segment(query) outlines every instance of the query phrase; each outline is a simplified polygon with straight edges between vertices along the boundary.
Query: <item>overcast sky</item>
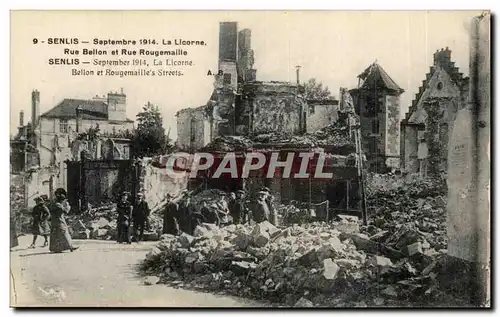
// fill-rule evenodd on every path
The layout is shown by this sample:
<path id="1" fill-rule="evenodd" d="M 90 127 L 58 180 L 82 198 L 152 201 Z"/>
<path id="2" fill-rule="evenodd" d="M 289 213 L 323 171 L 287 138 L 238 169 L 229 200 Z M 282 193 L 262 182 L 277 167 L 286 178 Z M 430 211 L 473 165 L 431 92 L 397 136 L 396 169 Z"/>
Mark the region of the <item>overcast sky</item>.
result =
<path id="1" fill-rule="evenodd" d="M 295 81 L 295 65 L 301 65 L 301 80 L 313 77 L 327 85 L 336 97 L 340 87 L 354 88 L 357 83 L 357 75 L 376 60 L 405 92 L 402 96 L 402 118 L 432 64 L 432 54 L 438 49 L 449 47 L 452 52 L 452 59 L 464 74 L 468 75 L 469 61 L 469 20 L 482 12 L 460 11 L 359 12 L 326 11 L 262 12 L 170 12 L 166 11 L 150 12 L 34 12 L 12 12 L 11 43 L 11 133 L 15 133 L 19 120 L 19 110 L 25 110 L 25 124 L 30 118 L 31 90 L 38 89 L 41 96 L 41 113 L 49 110 L 64 98 L 78 98 L 89 99 L 97 94 L 103 95 L 112 90 L 119 91 L 122 87 L 127 97 L 127 116 L 133 119 L 147 101 L 157 104 L 163 113 L 165 129 L 171 128 L 171 137 L 176 137 L 175 112 L 183 108 L 204 105 L 208 100 L 213 90 L 213 77 L 207 76 L 207 71 L 217 69 L 219 21 L 238 21 L 240 30 L 249 27 L 252 31 L 252 46 L 255 52 L 255 66 L 258 80 Z M 63 48 L 92 48 L 81 44 L 76 46 L 33 44 L 34 37 L 41 39 L 52 37 L 76 37 L 81 40 L 104 39 L 177 38 L 207 41 L 207 46 L 188 49 L 188 58 L 194 60 L 195 66 L 183 69 L 185 77 L 132 77 L 128 78 L 100 77 L 77 77 L 69 75 L 71 67 L 48 65 L 48 58 L 64 57 Z M 80 56 L 83 60 L 91 59 Z"/>

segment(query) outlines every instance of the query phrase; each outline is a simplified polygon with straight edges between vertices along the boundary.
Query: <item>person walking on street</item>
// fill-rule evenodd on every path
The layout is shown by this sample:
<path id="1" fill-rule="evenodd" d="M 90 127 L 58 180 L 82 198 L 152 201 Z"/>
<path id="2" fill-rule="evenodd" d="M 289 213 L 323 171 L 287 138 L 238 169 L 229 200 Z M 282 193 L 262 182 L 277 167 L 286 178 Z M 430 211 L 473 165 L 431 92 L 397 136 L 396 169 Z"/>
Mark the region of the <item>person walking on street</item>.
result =
<path id="1" fill-rule="evenodd" d="M 179 206 L 175 200 L 173 199 L 172 195 L 168 194 L 167 197 L 167 204 L 164 210 L 163 217 L 163 234 L 167 234 L 178 235 L 179 233 Z"/>
<path id="2" fill-rule="evenodd" d="M 265 200 L 267 193 L 268 192 L 263 191 L 259 191 L 257 194 L 257 200 L 254 205 L 252 213 L 252 217 L 255 222 L 258 223 L 265 221 L 269 221 L 270 217 L 270 211 L 268 205 Z"/>
<path id="3" fill-rule="evenodd" d="M 133 208 L 131 204 L 128 200 L 129 193 L 125 191 L 120 195 L 120 200 L 117 205 L 118 218 L 117 221 L 118 230 L 117 243 L 126 243 L 131 244 L 130 229 L 130 222 L 132 218 L 132 210 Z"/>
<path id="4" fill-rule="evenodd" d="M 38 235 L 44 236 L 44 242 L 43 247 L 48 246 L 48 235 L 50 235 L 50 226 L 49 224 L 50 214 L 49 210 L 44 201 L 42 197 L 36 197 L 35 200 L 36 204 L 33 208 L 32 213 L 33 220 L 32 227 L 33 241 L 29 248 L 35 248 L 35 246 Z"/>
<path id="5" fill-rule="evenodd" d="M 134 208 L 133 212 L 134 230 L 134 234 L 135 238 L 138 243 L 143 240 L 143 236 L 146 223 L 148 218 L 150 214 L 150 210 L 148 204 L 144 199 L 144 195 L 142 193 L 138 193 L 137 196 L 136 206 Z"/>
<path id="6" fill-rule="evenodd" d="M 62 187 L 55 190 L 55 200 L 51 204 L 49 210 L 50 210 L 51 228 L 49 248 L 50 251 L 56 253 L 60 253 L 66 250 L 70 250 L 72 252 L 80 247 L 78 246 L 74 246 L 69 232 L 65 217 L 69 212 L 71 208 L 67 200 L 67 196 L 66 192 Z"/>

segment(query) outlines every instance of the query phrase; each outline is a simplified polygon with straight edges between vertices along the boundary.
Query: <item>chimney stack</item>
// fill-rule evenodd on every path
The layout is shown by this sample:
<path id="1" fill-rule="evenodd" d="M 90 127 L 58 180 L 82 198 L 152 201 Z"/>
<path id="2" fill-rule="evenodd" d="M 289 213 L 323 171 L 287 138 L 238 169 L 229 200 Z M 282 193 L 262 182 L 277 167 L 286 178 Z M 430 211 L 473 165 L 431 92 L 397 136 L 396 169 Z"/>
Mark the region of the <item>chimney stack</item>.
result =
<path id="1" fill-rule="evenodd" d="M 440 50 L 436 51 L 436 53 L 434 53 L 434 65 L 443 65 L 441 66 L 448 65 L 451 61 L 451 51 L 447 46 L 444 50 L 443 48 Z"/>
<path id="2" fill-rule="evenodd" d="M 22 127 L 24 126 L 24 112 L 25 111 L 21 110 L 19 116 L 19 126 Z"/>
<path id="3" fill-rule="evenodd" d="M 31 124 L 33 131 L 36 129 L 38 119 L 39 115 L 40 99 L 40 94 L 38 90 L 34 90 L 32 93 L 32 111 L 31 116 L 32 116 L 31 120 Z"/>
<path id="4" fill-rule="evenodd" d="M 297 86 L 300 85 L 300 70 L 301 66 L 296 66 L 296 82 Z"/>

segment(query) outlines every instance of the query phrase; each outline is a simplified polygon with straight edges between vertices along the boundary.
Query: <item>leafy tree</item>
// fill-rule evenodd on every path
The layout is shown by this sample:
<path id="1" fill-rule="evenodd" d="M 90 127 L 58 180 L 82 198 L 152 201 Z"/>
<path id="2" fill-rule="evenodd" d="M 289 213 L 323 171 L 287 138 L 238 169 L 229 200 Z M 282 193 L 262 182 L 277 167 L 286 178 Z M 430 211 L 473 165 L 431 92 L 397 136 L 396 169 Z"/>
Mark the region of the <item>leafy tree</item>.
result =
<path id="1" fill-rule="evenodd" d="M 329 99 L 333 98 L 333 97 L 328 87 L 323 85 L 321 82 L 317 82 L 315 78 L 311 78 L 304 84 L 305 96 L 308 99 L 316 99 L 320 100 Z"/>
<path id="2" fill-rule="evenodd" d="M 137 116 L 138 125 L 135 131 L 134 140 L 134 149 L 136 157 L 151 157 L 157 155 L 165 154 L 171 146 L 171 141 L 165 134 L 165 130 L 162 123 L 162 116 L 157 106 L 153 105 L 149 101 L 143 108 L 142 112 L 138 113 Z"/>

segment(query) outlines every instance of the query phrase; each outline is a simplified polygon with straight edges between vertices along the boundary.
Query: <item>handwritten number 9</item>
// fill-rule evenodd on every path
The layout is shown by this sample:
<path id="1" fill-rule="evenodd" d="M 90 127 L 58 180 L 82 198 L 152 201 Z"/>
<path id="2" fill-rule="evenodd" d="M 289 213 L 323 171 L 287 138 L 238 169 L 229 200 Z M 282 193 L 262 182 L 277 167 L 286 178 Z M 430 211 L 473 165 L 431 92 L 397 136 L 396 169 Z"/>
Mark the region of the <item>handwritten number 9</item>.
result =
<path id="1" fill-rule="evenodd" d="M 33 44 L 37 44 L 38 43 L 38 39 L 34 38 L 33 40 Z"/>

